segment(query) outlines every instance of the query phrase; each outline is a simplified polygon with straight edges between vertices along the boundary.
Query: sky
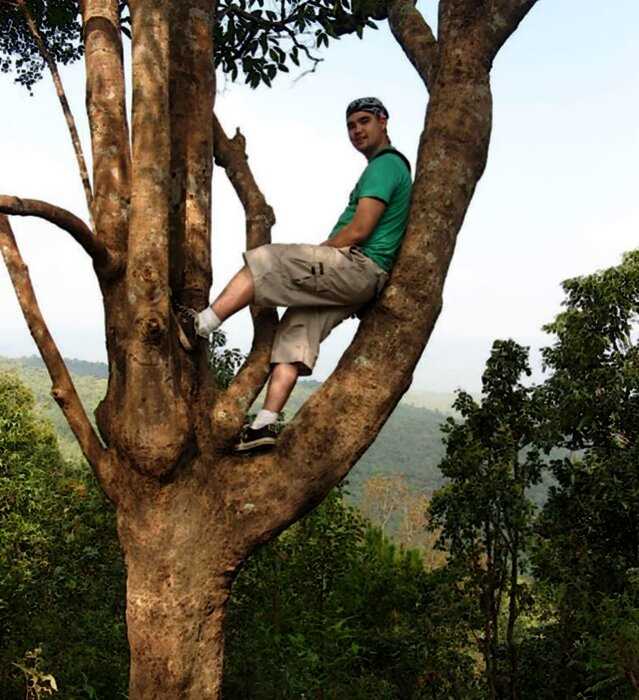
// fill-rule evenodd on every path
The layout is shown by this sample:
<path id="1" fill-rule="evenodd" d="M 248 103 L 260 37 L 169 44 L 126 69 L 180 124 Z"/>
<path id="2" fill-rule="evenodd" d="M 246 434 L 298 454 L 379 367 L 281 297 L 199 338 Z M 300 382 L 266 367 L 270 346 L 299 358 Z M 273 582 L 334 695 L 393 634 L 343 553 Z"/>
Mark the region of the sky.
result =
<path id="1" fill-rule="evenodd" d="M 561 280 L 617 264 L 624 251 L 636 248 L 639 229 L 639 41 L 639 2 L 635 0 L 541 0 L 496 58 L 492 74 L 494 105 L 493 133 L 487 167 L 464 222 L 445 287 L 443 311 L 414 376 L 412 390 L 447 392 L 460 387 L 476 392 L 493 339 L 511 337 L 531 348 L 534 367 L 539 367 L 539 347 L 552 341 L 541 329 L 561 309 Z M 229 136 L 239 126 L 246 139 L 251 167 L 278 220 L 273 232 L 273 242 L 319 243 L 333 227 L 365 162 L 347 141 L 344 117 L 345 105 L 356 96 L 377 95 L 390 111 L 389 131 L 394 145 L 414 163 L 428 97 L 421 81 L 395 41 L 384 21 L 361 41 L 351 36 L 331 45 L 316 72 L 297 81 L 285 74 L 270 88 L 254 90 L 219 79 L 216 111 Z M 83 193 L 64 121 L 49 76 L 36 86 L 33 98 L 7 75 L 0 75 L 0 193 L 42 199 L 86 217 Z M 68 236 L 45 222 L 15 217 L 11 220 L 49 326 L 64 356 L 96 361 L 105 359 L 103 317 L 98 289 L 88 258 Z M 215 168 L 213 184 L 213 297 L 241 265 L 244 240 L 244 214 L 222 170 Z M 0 355 L 16 356 L 36 353 L 4 268 L 0 266 Z M 314 379 L 327 377 L 356 329 L 356 321 L 347 321 L 324 342 Z M 82 65 L 62 70 L 62 77 L 89 157 Z M 245 310 L 224 325 L 230 344 L 247 351 L 251 337 L 250 317 Z M 433 25 L 437 3 L 420 1 L 418 7 Z"/>

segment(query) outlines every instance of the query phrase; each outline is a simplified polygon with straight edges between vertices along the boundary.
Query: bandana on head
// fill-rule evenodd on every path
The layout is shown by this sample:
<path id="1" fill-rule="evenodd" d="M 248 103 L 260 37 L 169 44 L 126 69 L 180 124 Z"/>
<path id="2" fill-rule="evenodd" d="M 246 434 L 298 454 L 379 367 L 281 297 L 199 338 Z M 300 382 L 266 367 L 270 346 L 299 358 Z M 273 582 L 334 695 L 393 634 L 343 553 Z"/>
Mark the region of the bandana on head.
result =
<path id="1" fill-rule="evenodd" d="M 389 114 L 387 110 L 379 99 L 374 97 L 363 97 L 352 101 L 348 106 L 346 112 L 346 119 L 352 114 L 359 111 L 369 112 L 379 117 L 389 118 Z"/>

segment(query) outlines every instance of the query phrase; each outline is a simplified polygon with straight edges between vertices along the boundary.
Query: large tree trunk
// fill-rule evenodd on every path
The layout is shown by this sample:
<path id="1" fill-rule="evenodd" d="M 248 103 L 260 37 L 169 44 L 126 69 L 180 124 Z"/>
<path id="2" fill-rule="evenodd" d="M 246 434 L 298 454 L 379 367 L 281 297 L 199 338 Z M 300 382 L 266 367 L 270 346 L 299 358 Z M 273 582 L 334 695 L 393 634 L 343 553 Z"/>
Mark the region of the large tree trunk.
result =
<path id="1" fill-rule="evenodd" d="M 203 306 L 210 282 L 210 202 L 212 157 L 225 168 L 247 212 L 247 247 L 268 242 L 274 217 L 249 172 L 242 135 L 229 140 L 212 115 L 214 83 L 212 32 L 215 11 L 207 0 L 131 0 L 133 93 L 131 147 L 124 103 L 124 80 L 117 0 L 84 0 L 82 7 L 86 50 L 87 100 L 93 155 L 95 239 L 78 222 L 50 211 L 93 258 L 104 297 L 110 375 L 107 394 L 97 413 L 102 445 L 85 416 L 39 312 L 8 223 L 0 218 L 0 244 L 25 314 L 54 381 L 56 396 L 100 482 L 117 507 L 118 531 L 127 566 L 127 620 L 131 651 L 130 700 L 205 700 L 219 697 L 223 654 L 223 619 L 232 579 L 251 552 L 314 507 L 343 478 L 375 437 L 407 387 L 440 311 L 444 282 L 461 224 L 486 162 L 491 126 L 490 68 L 495 54 L 536 0 L 441 0 L 437 40 L 411 0 L 382 1 L 394 34 L 431 93 L 419 148 L 409 225 L 399 258 L 383 296 L 368 314 L 333 374 L 287 426 L 273 452 L 249 457 L 231 456 L 229 445 L 266 378 L 275 317 L 271 311 L 254 309 L 255 343 L 247 361 L 227 391 L 219 393 L 208 367 L 204 341 L 190 354 L 178 344 L 173 301 Z M 0 213 L 36 214 L 36 205 L 0 196 Z"/>
<path id="2" fill-rule="evenodd" d="M 232 550 L 219 525 L 224 519 L 217 504 L 197 478 L 179 479 L 165 487 L 141 478 L 134 478 L 127 496 L 118 504 L 118 531 L 125 558 L 127 573 L 127 627 L 131 653 L 130 698 L 163 699 L 188 698 L 206 700 L 218 698 L 221 684 L 224 640 L 223 623 L 232 577 L 238 561 L 229 556 Z M 192 473 L 198 471 L 199 463 L 193 461 L 188 470 Z"/>

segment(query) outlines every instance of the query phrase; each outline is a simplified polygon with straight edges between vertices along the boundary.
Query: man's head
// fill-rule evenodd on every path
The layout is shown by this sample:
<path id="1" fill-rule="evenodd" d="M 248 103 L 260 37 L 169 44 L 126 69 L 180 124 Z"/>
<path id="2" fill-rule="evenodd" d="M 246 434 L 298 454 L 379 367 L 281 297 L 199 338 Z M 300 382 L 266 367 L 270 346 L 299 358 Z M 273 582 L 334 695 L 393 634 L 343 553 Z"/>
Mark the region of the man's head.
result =
<path id="1" fill-rule="evenodd" d="M 347 127 L 350 140 L 354 147 L 369 159 L 382 149 L 390 144 L 386 128 L 389 115 L 386 109 L 380 100 L 374 97 L 364 97 L 352 101 L 348 106 L 346 112 Z"/>

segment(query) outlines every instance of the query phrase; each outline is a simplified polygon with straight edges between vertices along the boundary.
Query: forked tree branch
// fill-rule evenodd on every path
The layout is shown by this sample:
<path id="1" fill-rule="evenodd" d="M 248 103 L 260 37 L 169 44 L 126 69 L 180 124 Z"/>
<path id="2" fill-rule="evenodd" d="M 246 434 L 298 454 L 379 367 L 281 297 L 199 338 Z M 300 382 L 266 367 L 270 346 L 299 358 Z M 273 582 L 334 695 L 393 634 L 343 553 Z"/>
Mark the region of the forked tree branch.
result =
<path id="1" fill-rule="evenodd" d="M 48 329 L 40 311 L 27 268 L 20 253 L 8 219 L 5 215 L 0 214 L 0 249 L 23 314 L 36 344 L 52 380 L 52 396 L 60 407 L 84 454 L 110 498 L 115 499 L 113 472 L 113 462 L 110 453 L 104 448 L 88 418 L 76 391 L 65 363 Z"/>
<path id="2" fill-rule="evenodd" d="M 488 26 L 490 27 L 491 41 L 491 58 L 495 56 L 501 47 L 513 33 L 528 13 L 534 6 L 538 0 L 490 0 L 487 10 L 488 14 Z"/>
<path id="3" fill-rule="evenodd" d="M 253 345 L 247 359 L 226 392 L 220 394 L 214 406 L 212 415 L 216 434 L 221 440 L 229 438 L 240 428 L 245 415 L 268 377 L 270 366 L 270 353 L 278 319 L 274 309 L 251 307 L 254 329 Z M 274 212 L 266 201 L 255 180 L 247 161 L 245 138 L 238 130 L 232 139 L 228 138 L 215 115 L 213 116 L 215 163 L 224 168 L 242 204 L 246 215 L 246 250 L 271 242 L 271 229 L 275 222 Z"/>
<path id="4" fill-rule="evenodd" d="M 32 216 L 43 219 L 52 223 L 68 233 L 85 251 L 92 258 L 98 274 L 109 277 L 121 269 L 121 262 L 117 257 L 112 255 L 106 247 L 92 232 L 85 222 L 70 212 L 64 209 L 40 200 L 24 199 L 13 196 L 0 195 L 0 214 L 23 216 Z"/>
<path id="5" fill-rule="evenodd" d="M 437 73 L 440 59 L 438 42 L 427 22 L 411 0 L 389 0 L 388 5 L 388 19 L 391 30 L 406 55 L 426 85 L 428 90 L 432 89 Z"/>
<path id="6" fill-rule="evenodd" d="M 73 115 L 68 102 L 57 66 L 46 46 L 44 39 L 34 18 L 24 0 L 16 0 L 24 17 L 30 32 L 51 74 L 59 101 L 67 124 L 74 150 L 85 195 L 86 202 L 92 228 L 94 228 L 93 215 L 93 196 L 87 168 L 80 140 Z"/>

